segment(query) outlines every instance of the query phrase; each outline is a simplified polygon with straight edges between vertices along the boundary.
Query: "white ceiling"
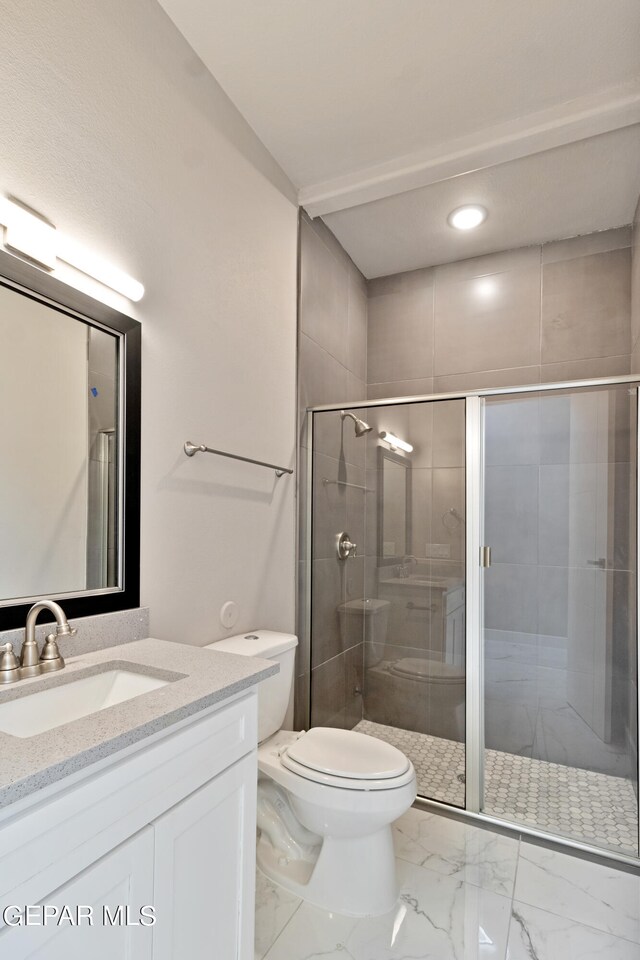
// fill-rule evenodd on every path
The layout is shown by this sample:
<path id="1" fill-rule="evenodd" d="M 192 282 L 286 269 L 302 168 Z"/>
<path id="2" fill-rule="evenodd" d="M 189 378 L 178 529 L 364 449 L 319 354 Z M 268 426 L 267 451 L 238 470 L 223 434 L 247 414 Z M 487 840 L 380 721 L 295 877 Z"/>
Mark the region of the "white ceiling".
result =
<path id="1" fill-rule="evenodd" d="M 640 123 L 630 127 L 396 195 L 323 216 L 325 222 L 367 278 L 371 278 L 532 244 L 624 225 L 631 222 L 640 192 Z M 466 232 L 451 229 L 446 222 L 450 211 L 466 203 L 481 203 L 490 213 L 482 227 Z"/>
<path id="2" fill-rule="evenodd" d="M 618 225 L 628 221 L 633 189 L 639 194 L 632 157 L 640 167 L 637 132 L 609 133 L 640 120 L 640 2 L 631 0 L 268 0 L 159 0 L 166 11 L 301 192 L 301 200 L 312 215 L 321 214 L 366 275 L 373 276 L 486 251 Z M 443 219 L 461 195 L 490 207 L 491 217 L 475 236 L 459 239 L 443 230 Z M 578 148 L 574 141 L 593 138 Z"/>

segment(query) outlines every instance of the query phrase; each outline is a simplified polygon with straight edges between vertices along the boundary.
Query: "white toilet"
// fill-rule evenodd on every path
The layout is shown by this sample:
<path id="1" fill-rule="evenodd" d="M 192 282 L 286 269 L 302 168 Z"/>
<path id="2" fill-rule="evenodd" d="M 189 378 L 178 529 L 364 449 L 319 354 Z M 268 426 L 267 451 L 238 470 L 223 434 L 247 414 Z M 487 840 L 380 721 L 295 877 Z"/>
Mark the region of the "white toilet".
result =
<path id="1" fill-rule="evenodd" d="M 387 635 L 391 603 L 383 599 L 359 598 L 342 603 L 338 608 L 342 639 L 345 647 L 364 641 L 367 697 L 373 716 L 368 717 L 384 725 L 398 726 L 397 712 L 401 705 L 403 726 L 411 730 L 450 740 L 463 741 L 465 732 L 466 673 L 464 667 L 423 656 L 394 658 L 394 645 L 387 645 Z"/>
<path id="2" fill-rule="evenodd" d="M 416 796 L 416 776 L 412 764 L 400 750 L 375 738 L 348 730 L 318 727 L 302 733 L 280 731 L 290 699 L 297 637 L 263 629 L 208 645 L 220 651 L 275 660 L 281 665 L 279 674 L 264 681 L 259 687 L 258 814 L 258 864 L 267 876 L 305 900 L 330 911 L 357 917 L 380 915 L 393 908 L 397 895 L 391 823 L 409 808 Z"/>

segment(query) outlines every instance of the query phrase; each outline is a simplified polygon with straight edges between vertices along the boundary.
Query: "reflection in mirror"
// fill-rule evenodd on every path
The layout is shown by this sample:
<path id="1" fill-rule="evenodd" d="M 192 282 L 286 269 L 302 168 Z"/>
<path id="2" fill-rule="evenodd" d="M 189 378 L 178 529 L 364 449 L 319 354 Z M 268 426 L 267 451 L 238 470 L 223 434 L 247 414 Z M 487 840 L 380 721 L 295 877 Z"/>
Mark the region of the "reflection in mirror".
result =
<path id="1" fill-rule="evenodd" d="M 408 459 L 389 450 L 378 447 L 378 556 L 381 562 L 392 562 L 411 554 L 411 464 Z"/>
<path id="2" fill-rule="evenodd" d="M 26 598 L 119 587 L 119 407 L 119 336 L 18 290 L 0 284 L 0 434 L 2 438 L 3 468 L 0 474 L 0 603 Z"/>

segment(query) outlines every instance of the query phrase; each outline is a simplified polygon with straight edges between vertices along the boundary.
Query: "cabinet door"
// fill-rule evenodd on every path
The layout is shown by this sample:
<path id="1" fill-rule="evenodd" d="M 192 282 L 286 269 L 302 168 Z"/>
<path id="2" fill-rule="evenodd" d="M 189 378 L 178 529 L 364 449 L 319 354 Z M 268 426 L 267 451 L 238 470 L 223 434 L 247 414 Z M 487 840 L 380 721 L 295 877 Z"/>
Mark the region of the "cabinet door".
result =
<path id="1" fill-rule="evenodd" d="M 464 666 L 465 662 L 465 609 L 463 604 L 447 615 L 446 622 L 446 633 L 445 658 L 447 662 L 459 666 Z"/>
<path id="2" fill-rule="evenodd" d="M 254 960 L 253 932 L 254 904 L 257 769 L 255 752 L 241 760 L 178 804 L 155 822 L 155 901 L 157 920 L 153 935 L 155 960 Z"/>
<path id="3" fill-rule="evenodd" d="M 15 960 L 121 960 L 151 960 L 153 935 L 151 926 L 139 926 L 140 907 L 153 904 L 153 827 L 147 827 L 105 856 L 44 899 L 40 904 L 61 909 L 66 905 L 73 919 L 77 917 L 77 907 L 91 908 L 93 925 L 86 918 L 77 925 L 64 920 L 58 926 L 54 920 L 49 920 L 46 925 L 5 926 L 0 934 L 0 957 Z M 104 906 L 109 908 L 113 923 L 105 922 Z M 42 914 L 33 911 L 32 919 L 41 921 Z"/>

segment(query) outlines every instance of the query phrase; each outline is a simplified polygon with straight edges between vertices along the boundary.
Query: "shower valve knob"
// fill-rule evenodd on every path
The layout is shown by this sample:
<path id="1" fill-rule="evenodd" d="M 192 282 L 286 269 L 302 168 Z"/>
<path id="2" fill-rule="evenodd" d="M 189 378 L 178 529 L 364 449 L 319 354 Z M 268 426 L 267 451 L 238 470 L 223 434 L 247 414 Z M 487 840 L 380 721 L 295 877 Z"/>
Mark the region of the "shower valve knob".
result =
<path id="1" fill-rule="evenodd" d="M 351 541 L 349 534 L 345 532 L 342 532 L 336 535 L 336 543 L 338 558 L 344 560 L 350 557 L 355 557 L 357 552 L 357 544 Z"/>

